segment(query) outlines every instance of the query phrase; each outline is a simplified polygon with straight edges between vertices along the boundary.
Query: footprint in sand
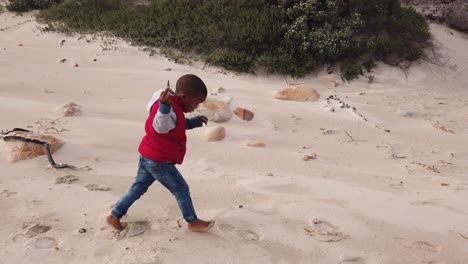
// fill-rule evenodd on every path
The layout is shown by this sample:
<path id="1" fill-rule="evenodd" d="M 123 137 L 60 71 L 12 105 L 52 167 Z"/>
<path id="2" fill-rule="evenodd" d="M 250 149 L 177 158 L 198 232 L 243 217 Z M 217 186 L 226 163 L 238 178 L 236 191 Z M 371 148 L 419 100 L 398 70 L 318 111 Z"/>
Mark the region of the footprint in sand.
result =
<path id="1" fill-rule="evenodd" d="M 463 238 L 468 240 L 468 231 L 464 232 L 459 232 L 460 236 Z"/>
<path id="2" fill-rule="evenodd" d="M 150 223 L 146 221 L 138 221 L 134 222 L 123 223 L 121 224 L 125 225 L 124 230 L 120 231 L 118 231 L 109 226 L 103 227 L 101 228 L 99 232 L 96 233 L 96 236 L 102 238 L 111 240 L 115 238 L 118 240 L 138 236 L 142 234 L 150 228 Z"/>
<path id="3" fill-rule="evenodd" d="M 18 194 L 17 192 L 7 191 L 9 190 L 3 190 L 0 194 L 0 198 L 6 197 L 10 197 L 10 196 Z"/>
<path id="4" fill-rule="evenodd" d="M 256 233 L 250 230 L 244 230 L 233 226 L 228 224 L 219 224 L 217 225 L 216 225 L 218 230 L 224 235 L 226 235 L 229 239 L 229 237 L 233 237 L 245 241 L 256 241 L 260 240 L 260 236 Z"/>
<path id="5" fill-rule="evenodd" d="M 327 242 L 333 242 L 343 240 L 346 236 L 342 229 L 326 221 L 316 218 L 311 220 L 309 225 L 304 227 L 306 234 L 311 236 L 320 241 Z"/>
<path id="6" fill-rule="evenodd" d="M 126 238 L 138 236 L 142 234 L 147 230 L 149 229 L 150 225 L 150 223 L 146 221 L 138 221 L 136 222 L 131 222 L 127 223 L 127 225 L 124 230 L 123 230 L 117 235 L 117 239 L 121 239 Z"/>
<path id="7" fill-rule="evenodd" d="M 406 239 L 402 238 L 396 238 L 400 240 L 403 247 L 414 250 L 418 252 L 430 252 L 437 253 L 441 251 L 442 247 L 436 244 L 433 244 L 429 242 L 423 241 L 410 241 Z"/>
<path id="8" fill-rule="evenodd" d="M 51 227 L 43 225 L 37 224 L 30 226 L 25 233 L 14 236 L 13 239 L 14 242 L 18 242 L 18 239 L 26 237 L 27 238 L 31 238 L 48 231 L 52 228 Z"/>
<path id="9" fill-rule="evenodd" d="M 415 249 L 430 252 L 440 252 L 442 248 L 441 246 L 437 245 L 424 241 L 415 241 L 410 244 L 406 246 L 413 249 Z"/>
<path id="10" fill-rule="evenodd" d="M 90 191 L 109 191 L 110 189 L 110 187 L 109 186 L 94 184 L 89 184 L 84 187 Z"/>
<path id="11" fill-rule="evenodd" d="M 409 203 L 412 205 L 419 206 L 433 206 L 443 208 L 459 213 L 465 213 L 457 209 L 447 205 L 445 205 L 436 201 L 429 201 L 420 200 Z"/>
<path id="12" fill-rule="evenodd" d="M 32 246 L 37 249 L 47 249 L 56 247 L 58 245 L 57 241 L 53 238 L 49 237 L 42 237 L 34 240 L 29 243 Z"/>
<path id="13" fill-rule="evenodd" d="M 67 175 L 65 176 L 56 178 L 55 180 L 55 184 L 70 184 L 80 179 L 79 178 L 79 177 L 72 175 Z"/>
<path id="14" fill-rule="evenodd" d="M 340 257 L 340 261 L 339 264 L 364 264 L 366 263 L 364 259 L 362 257 L 354 256 L 348 256 L 344 255 Z"/>
<path id="15" fill-rule="evenodd" d="M 394 189 L 404 189 L 405 187 L 404 188 L 404 184 L 402 181 L 399 183 L 394 183 L 389 185 L 389 187 L 393 188 Z"/>
<path id="16" fill-rule="evenodd" d="M 29 238 L 31 238 L 39 234 L 44 233 L 50 230 L 51 228 L 51 227 L 43 225 L 37 224 L 28 228 L 27 232 L 24 235 Z"/>

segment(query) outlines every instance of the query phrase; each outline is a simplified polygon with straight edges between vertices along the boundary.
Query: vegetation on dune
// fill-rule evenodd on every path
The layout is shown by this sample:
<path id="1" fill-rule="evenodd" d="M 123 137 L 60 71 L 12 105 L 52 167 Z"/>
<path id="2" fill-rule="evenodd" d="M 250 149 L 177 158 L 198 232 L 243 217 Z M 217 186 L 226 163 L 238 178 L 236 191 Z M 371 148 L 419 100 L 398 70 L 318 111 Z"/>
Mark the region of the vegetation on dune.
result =
<path id="1" fill-rule="evenodd" d="M 11 0 L 7 6 L 5 7 L 10 11 L 19 12 L 23 12 L 36 9 L 44 9 L 49 7 L 55 4 L 57 4 L 63 1 L 64 0 Z"/>
<path id="2" fill-rule="evenodd" d="M 366 70 L 371 71 L 374 66 L 374 61 L 382 61 L 394 65 L 404 62 L 417 60 L 422 57 L 430 39 L 428 24 L 424 17 L 411 8 L 401 7 L 398 0 L 174 0 L 133 1 L 125 0 L 66 0 L 59 4 L 52 0 L 12 0 L 8 6 L 20 3 L 35 3 L 37 8 L 49 7 L 38 14 L 40 20 L 47 24 L 47 29 L 66 32 L 92 33 L 105 31 L 130 41 L 134 44 L 160 48 L 169 56 L 176 56 L 177 53 L 194 54 L 211 64 L 218 65 L 230 70 L 245 72 L 253 72 L 260 69 L 269 72 L 289 74 L 295 77 L 302 76 L 326 64 L 341 64 L 342 78 L 349 80 L 355 78 Z"/>

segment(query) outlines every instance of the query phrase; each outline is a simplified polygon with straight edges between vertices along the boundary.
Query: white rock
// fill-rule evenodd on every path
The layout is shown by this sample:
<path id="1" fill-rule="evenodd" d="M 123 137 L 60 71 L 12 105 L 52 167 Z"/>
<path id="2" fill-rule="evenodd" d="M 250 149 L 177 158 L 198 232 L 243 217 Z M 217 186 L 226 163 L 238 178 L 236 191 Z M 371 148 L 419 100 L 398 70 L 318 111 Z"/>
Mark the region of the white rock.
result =
<path id="1" fill-rule="evenodd" d="M 225 138 L 225 128 L 221 126 L 215 126 L 213 127 L 207 128 L 205 132 L 205 136 L 206 140 L 210 142 L 213 141 L 219 141 Z"/>

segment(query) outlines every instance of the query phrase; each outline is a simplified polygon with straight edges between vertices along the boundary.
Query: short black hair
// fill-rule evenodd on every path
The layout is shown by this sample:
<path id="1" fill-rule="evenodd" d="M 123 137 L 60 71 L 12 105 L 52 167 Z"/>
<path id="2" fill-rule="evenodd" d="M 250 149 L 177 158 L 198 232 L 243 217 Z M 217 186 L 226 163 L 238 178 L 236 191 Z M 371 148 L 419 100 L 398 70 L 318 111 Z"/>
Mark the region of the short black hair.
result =
<path id="1" fill-rule="evenodd" d="M 176 91 L 175 89 L 176 94 L 183 94 L 190 97 L 201 97 L 206 98 L 207 94 L 207 89 L 205 83 L 197 76 L 193 74 L 186 74 L 181 77 L 177 80 L 176 87 Z"/>

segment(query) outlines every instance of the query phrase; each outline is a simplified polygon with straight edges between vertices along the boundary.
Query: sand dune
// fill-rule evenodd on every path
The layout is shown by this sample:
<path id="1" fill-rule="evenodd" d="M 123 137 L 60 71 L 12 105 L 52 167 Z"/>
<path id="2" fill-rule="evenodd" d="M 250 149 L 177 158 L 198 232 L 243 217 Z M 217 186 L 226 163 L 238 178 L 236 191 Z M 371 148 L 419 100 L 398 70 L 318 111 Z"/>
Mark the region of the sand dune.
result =
<path id="1" fill-rule="evenodd" d="M 292 82 L 315 88 L 321 98 L 313 102 L 282 101 L 274 98 L 274 92 L 289 86 L 282 75 L 257 76 L 227 72 L 197 64 L 190 66 L 175 64 L 164 58 L 148 54 L 121 41 L 113 41 L 104 49 L 99 38 L 60 35 L 55 33 L 41 33 L 31 14 L 16 16 L 10 13 L 0 13 L 0 130 L 20 127 L 51 134 L 66 143 L 54 155 L 55 161 L 90 168 L 76 171 L 48 169 L 46 156 L 15 163 L 0 158 L 0 257 L 1 263 L 351 263 L 468 263 L 468 148 L 468 37 L 439 25 L 431 25 L 431 30 L 443 55 L 439 63 L 416 62 L 406 74 L 398 69 L 378 64 L 373 84 L 364 79 L 343 84 L 337 75 L 320 72 Z M 138 154 L 137 147 L 144 132 L 145 108 L 154 91 L 163 88 L 169 78 L 173 84 L 182 74 L 193 73 L 201 77 L 212 91 L 223 91 L 211 97 L 231 98 L 229 106 L 246 108 L 256 114 L 250 122 L 235 116 L 221 124 L 227 132 L 222 141 L 210 142 L 205 141 L 205 127 L 188 132 L 188 151 L 185 162 L 179 168 L 189 184 L 199 217 L 216 220 L 217 225 L 207 234 L 192 233 L 186 229 L 174 198 L 157 183 L 133 206 L 124 220 L 130 228 L 119 234 L 107 227 L 104 220 L 111 207 L 128 188 L 136 174 Z M 82 106 L 81 116 L 66 117 L 56 108 L 72 102 Z M 326 100 L 332 95 L 337 97 L 350 108 Z M 264 143 L 264 147 L 248 147 L 245 142 Z M 317 158 L 304 161 L 304 155 L 313 155 Z M 2 142 L 2 155 L 7 153 Z M 219 125 L 211 121 L 207 127 Z"/>

